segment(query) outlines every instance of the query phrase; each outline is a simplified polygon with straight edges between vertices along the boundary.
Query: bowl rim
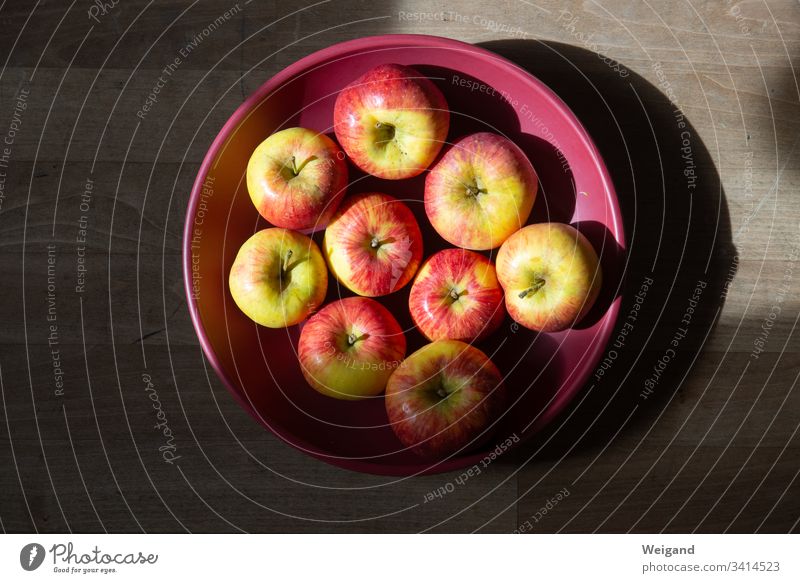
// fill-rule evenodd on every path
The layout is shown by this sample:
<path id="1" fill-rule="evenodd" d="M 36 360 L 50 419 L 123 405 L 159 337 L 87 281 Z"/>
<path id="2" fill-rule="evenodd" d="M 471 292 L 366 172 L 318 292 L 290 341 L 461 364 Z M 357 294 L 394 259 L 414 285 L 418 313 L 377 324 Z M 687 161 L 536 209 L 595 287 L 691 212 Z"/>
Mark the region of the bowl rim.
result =
<path id="1" fill-rule="evenodd" d="M 205 357 L 236 402 L 262 426 L 295 449 L 334 466 L 364 473 L 395 476 L 413 476 L 453 471 L 476 464 L 489 453 L 482 448 L 478 451 L 433 462 L 421 460 L 418 464 L 383 464 L 363 459 L 342 459 L 326 454 L 313 445 L 280 427 L 265 423 L 262 415 L 244 398 L 216 355 L 200 316 L 198 303 L 192 291 L 192 255 L 191 244 L 194 222 L 204 183 L 215 160 L 239 125 L 264 98 L 303 71 L 319 66 L 332 59 L 360 49 L 371 50 L 407 45 L 416 48 L 436 48 L 465 51 L 492 60 L 526 82 L 537 85 L 543 97 L 549 100 L 554 108 L 561 111 L 589 153 L 594 165 L 599 171 L 601 181 L 614 202 L 609 215 L 612 233 L 621 249 L 626 250 L 626 240 L 618 198 L 606 164 L 589 134 L 573 111 L 542 81 L 512 61 L 484 48 L 451 38 L 418 34 L 387 34 L 358 38 L 334 44 L 310 54 L 294 62 L 264 82 L 237 107 L 219 131 L 205 155 L 192 186 L 184 220 L 182 254 L 184 288 L 191 320 Z M 504 451 L 506 453 L 537 433 L 559 415 L 583 388 L 592 369 L 607 345 L 619 315 L 625 272 L 623 268 L 618 293 L 606 312 L 599 335 L 603 337 L 602 344 L 596 342 L 588 352 L 591 357 L 582 359 L 579 367 L 571 372 L 574 388 L 568 396 L 555 402 L 542 412 L 527 434 Z"/>

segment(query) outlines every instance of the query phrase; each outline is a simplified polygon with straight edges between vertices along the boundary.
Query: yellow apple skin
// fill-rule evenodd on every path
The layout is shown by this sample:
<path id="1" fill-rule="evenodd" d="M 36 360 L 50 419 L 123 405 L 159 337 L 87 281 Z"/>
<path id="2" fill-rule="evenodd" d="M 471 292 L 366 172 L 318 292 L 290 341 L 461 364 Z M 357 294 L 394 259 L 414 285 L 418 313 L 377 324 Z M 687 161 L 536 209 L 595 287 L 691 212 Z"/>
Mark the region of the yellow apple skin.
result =
<path id="1" fill-rule="evenodd" d="M 308 237 L 298 232 L 280 228 L 268 228 L 255 233 L 240 248 L 229 275 L 229 286 L 233 299 L 242 312 L 258 324 L 272 328 L 281 328 L 296 324 L 303 320 L 323 302 L 327 291 L 327 272 L 324 259 L 316 243 Z"/>
<path id="2" fill-rule="evenodd" d="M 596 252 L 585 236 L 569 225 L 558 223 L 540 223 L 525 227 L 512 235 L 502 244 L 497 256 L 497 277 L 504 290 L 507 311 L 516 322 L 532 330 L 544 332 L 556 332 L 572 327 L 580 321 L 592 307 L 598 296 L 602 283 L 602 273 Z"/>
<path id="3" fill-rule="evenodd" d="M 430 171 L 426 179 L 424 197 L 426 214 L 436 231 L 446 240 L 456 246 L 473 250 L 487 250 L 496 248 L 513 233 L 525 225 L 533 207 L 538 188 L 537 174 L 522 150 L 505 137 L 487 132 L 479 132 L 465 137 L 455 142 Z"/>
<path id="4" fill-rule="evenodd" d="M 255 149 L 248 163 L 246 175 L 248 191 L 254 205 L 261 215 L 274 226 L 305 231 L 316 231 L 325 227 L 344 196 L 348 181 L 348 173 L 344 152 L 326 135 L 305 128 L 295 127 L 276 132 L 266 139 Z"/>

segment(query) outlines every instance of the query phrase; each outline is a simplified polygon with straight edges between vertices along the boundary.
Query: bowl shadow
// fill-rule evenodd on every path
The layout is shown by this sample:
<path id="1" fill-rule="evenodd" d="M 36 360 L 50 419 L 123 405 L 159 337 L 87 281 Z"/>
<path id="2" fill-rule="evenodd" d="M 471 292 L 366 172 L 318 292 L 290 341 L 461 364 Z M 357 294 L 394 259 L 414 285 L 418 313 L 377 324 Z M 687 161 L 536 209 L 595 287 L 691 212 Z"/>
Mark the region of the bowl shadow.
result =
<path id="1" fill-rule="evenodd" d="M 623 297 L 618 321 L 601 363 L 590 377 L 582 397 L 575 400 L 546 428 L 514 453 L 518 461 L 534 455 L 555 459 L 576 450 L 604 446 L 617 435 L 622 425 L 650 424 L 676 391 L 688 391 L 683 381 L 714 326 L 724 301 L 725 290 L 738 265 L 725 194 L 714 161 L 687 117 L 658 88 L 629 69 L 624 77 L 607 66 L 597 53 L 561 43 L 515 39 L 482 43 L 478 45 L 503 56 L 540 79 L 562 98 L 586 127 L 607 164 L 616 188 L 628 242 L 628 251 L 617 248 L 602 224 L 577 220 L 574 224 L 596 247 L 611 246 L 603 255 L 604 286 L 598 305 L 579 326 L 591 325 L 606 304 L 621 293 Z M 667 353 L 671 359 L 656 378 L 653 369 Z"/>

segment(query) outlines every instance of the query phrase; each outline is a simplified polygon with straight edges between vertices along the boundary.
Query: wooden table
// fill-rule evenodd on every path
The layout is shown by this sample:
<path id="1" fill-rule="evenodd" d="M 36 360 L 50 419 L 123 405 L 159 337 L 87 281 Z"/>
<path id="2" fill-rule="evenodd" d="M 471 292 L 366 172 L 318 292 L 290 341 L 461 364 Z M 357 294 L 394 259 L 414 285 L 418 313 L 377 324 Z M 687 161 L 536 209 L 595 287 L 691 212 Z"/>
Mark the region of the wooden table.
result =
<path id="1" fill-rule="evenodd" d="M 800 64 L 800 9 L 796 2 L 522 2 L 333 1 L 310 5 L 263 0 L 161 1 L 128 0 L 104 6 L 87 2 L 5 2 L 0 9 L 2 36 L 0 191 L 0 261 L 5 287 L 0 307 L 0 370 L 3 413 L 0 422 L 0 524 L 5 531 L 283 531 L 682 532 L 785 532 L 798 529 L 800 502 L 798 426 L 800 422 L 800 347 L 795 329 L 800 311 L 799 155 L 795 150 L 800 124 L 800 91 L 794 66 Z M 236 106 L 265 80 L 298 58 L 341 40 L 397 31 L 441 35 L 481 44 L 512 59 L 550 85 L 583 120 L 609 164 L 622 202 L 629 243 L 622 318 L 638 317 L 577 401 L 540 437 L 489 465 L 480 475 L 455 485 L 458 473 L 403 480 L 355 474 L 312 460 L 263 431 L 231 399 L 204 360 L 189 319 L 181 279 L 181 231 L 190 185 L 210 141 Z M 147 111 L 141 111 L 163 68 L 186 52 Z M 164 463 L 160 423 L 169 424 L 178 460 Z M 426 503 L 426 494 L 443 489 L 446 495 Z"/>

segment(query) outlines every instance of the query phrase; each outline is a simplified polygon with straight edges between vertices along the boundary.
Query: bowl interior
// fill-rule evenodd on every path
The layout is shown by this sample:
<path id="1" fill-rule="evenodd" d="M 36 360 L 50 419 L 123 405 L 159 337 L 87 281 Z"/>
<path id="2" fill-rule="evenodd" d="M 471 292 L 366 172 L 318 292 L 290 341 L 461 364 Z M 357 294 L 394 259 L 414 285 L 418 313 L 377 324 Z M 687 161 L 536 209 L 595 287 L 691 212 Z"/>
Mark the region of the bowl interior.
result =
<path id="1" fill-rule="evenodd" d="M 266 83 L 237 110 L 215 141 L 196 180 L 187 218 L 184 262 L 192 317 L 209 360 L 234 396 L 257 420 L 296 447 L 332 463 L 357 470 L 389 474 L 444 471 L 473 464 L 509 436 L 528 437 L 540 429 L 578 392 L 603 352 L 617 315 L 619 282 L 624 243 L 618 204 L 602 161 L 574 115 L 540 82 L 492 53 L 465 44 L 431 37 L 389 36 L 342 43 L 305 58 Z M 555 334 L 534 334 L 508 320 L 492 337 L 477 345 L 493 359 L 505 376 L 513 404 L 482 444 L 442 462 L 426 463 L 402 447 L 389 426 L 381 397 L 359 402 L 343 402 L 320 395 L 305 383 L 295 354 L 300 326 L 275 331 L 257 326 L 239 311 L 227 289 L 227 275 L 240 245 L 257 230 L 269 226 L 255 210 L 246 191 L 245 170 L 251 151 L 272 132 L 292 126 L 307 127 L 333 136 L 332 113 L 337 91 L 372 67 L 389 62 L 410 65 L 431 78 L 443 92 L 453 113 L 448 141 L 476 131 L 494 131 L 508 136 L 526 152 L 540 176 L 540 191 L 529 222 L 557 221 L 573 224 L 591 240 L 601 258 L 605 286 L 598 303 L 578 328 Z M 429 225 L 422 204 L 424 176 L 404 181 L 384 181 L 363 174 L 352 166 L 349 192 L 382 191 L 404 199 L 415 214 L 424 234 L 425 256 L 448 246 Z M 409 354 L 425 343 L 413 326 L 407 308 L 409 286 L 383 299 L 407 331 Z M 327 301 L 352 295 L 331 276 Z"/>

